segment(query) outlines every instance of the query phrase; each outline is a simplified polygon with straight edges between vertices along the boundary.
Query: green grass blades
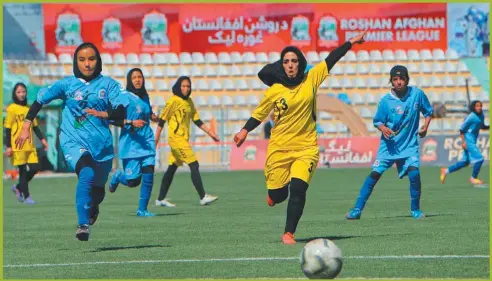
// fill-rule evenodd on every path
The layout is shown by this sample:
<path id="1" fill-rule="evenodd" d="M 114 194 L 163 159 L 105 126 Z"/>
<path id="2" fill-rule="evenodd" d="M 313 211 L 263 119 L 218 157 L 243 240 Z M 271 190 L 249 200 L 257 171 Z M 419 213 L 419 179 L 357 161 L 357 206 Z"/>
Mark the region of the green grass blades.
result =
<path id="1" fill-rule="evenodd" d="M 45 179 L 35 178 L 30 185 L 32 196 L 39 203 L 31 207 L 17 202 L 10 189 L 11 181 L 4 182 L 4 278 L 8 279 L 133 278 L 304 278 L 299 262 L 299 255 L 304 244 L 312 238 L 325 237 L 334 241 L 341 249 L 345 259 L 340 278 L 489 278 L 489 188 L 472 188 L 468 181 L 471 172 L 469 168 L 448 176 L 446 185 L 439 183 L 439 168 L 422 168 L 422 210 L 429 216 L 417 222 L 410 217 L 409 183 L 407 177 L 400 181 L 394 168 L 387 171 L 377 185 L 359 221 L 347 221 L 343 217 L 353 205 L 369 169 L 325 169 L 316 171 L 307 196 L 307 203 L 296 234 L 298 244 L 291 246 L 281 244 L 287 202 L 271 207 L 266 204 L 266 190 L 262 172 L 222 172 L 202 174 L 206 192 L 220 197 L 218 201 L 209 206 L 200 206 L 198 196 L 191 182 L 189 173 L 177 173 L 168 195 L 177 208 L 156 207 L 154 203 L 159 191 L 162 174 L 156 175 L 149 210 L 158 216 L 150 218 L 135 217 L 139 196 L 139 188 L 120 187 L 114 195 L 107 192 L 98 221 L 92 228 L 89 242 L 78 242 L 75 237 L 76 224 L 75 195 L 76 178 Z M 488 183 L 487 167 L 483 167 L 481 177 Z"/>

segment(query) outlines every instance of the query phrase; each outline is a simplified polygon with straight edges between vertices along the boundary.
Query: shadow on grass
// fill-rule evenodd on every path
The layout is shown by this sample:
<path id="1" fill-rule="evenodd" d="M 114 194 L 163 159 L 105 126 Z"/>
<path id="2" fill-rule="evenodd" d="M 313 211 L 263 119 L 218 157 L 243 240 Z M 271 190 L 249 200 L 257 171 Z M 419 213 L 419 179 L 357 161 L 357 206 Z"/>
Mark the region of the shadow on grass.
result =
<path id="1" fill-rule="evenodd" d="M 88 252 L 101 252 L 108 251 L 127 250 L 137 249 L 154 248 L 167 248 L 172 247 L 169 245 L 139 245 L 135 246 L 131 246 L 111 247 L 103 247 L 97 248 Z"/>

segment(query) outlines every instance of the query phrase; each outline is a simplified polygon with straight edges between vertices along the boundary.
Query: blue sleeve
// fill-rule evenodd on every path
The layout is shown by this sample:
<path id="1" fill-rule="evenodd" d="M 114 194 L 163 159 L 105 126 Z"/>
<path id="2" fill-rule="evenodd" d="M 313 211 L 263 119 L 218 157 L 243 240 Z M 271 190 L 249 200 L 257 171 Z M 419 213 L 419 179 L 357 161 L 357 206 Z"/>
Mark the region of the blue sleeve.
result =
<path id="1" fill-rule="evenodd" d="M 386 123 L 388 114 L 385 104 L 385 100 L 383 99 L 379 102 L 378 106 L 377 111 L 374 117 L 373 121 L 373 125 L 377 128 L 379 125 L 384 124 Z"/>
<path id="2" fill-rule="evenodd" d="M 464 133 L 468 130 L 470 126 L 473 122 L 473 113 L 467 116 L 464 122 L 461 126 L 460 128 L 460 132 Z"/>
<path id="3" fill-rule="evenodd" d="M 421 111 L 424 117 L 427 117 L 432 116 L 433 112 L 433 108 L 424 92 L 422 90 L 421 94 L 421 98 L 420 102 L 421 106 Z"/>
<path id="4" fill-rule="evenodd" d="M 119 83 L 113 80 L 112 80 L 109 85 L 108 90 L 108 96 L 109 102 L 114 110 L 116 108 L 119 106 L 127 107 L 129 104 L 128 98 L 126 96 L 126 89 L 122 87 Z"/>
<path id="5" fill-rule="evenodd" d="M 58 99 L 65 99 L 65 94 L 68 87 L 68 83 L 67 79 L 62 79 L 49 86 L 50 87 L 42 88 L 38 93 L 36 101 L 40 104 L 43 105 L 49 104 L 52 101 Z"/>

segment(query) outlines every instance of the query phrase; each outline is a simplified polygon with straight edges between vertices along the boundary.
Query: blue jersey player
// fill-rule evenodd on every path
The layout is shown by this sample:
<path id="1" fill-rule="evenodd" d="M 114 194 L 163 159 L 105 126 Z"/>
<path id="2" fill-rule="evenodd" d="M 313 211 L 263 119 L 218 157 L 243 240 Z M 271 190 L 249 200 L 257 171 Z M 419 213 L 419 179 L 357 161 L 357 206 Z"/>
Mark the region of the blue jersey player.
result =
<path id="1" fill-rule="evenodd" d="M 355 205 L 346 216 L 347 220 L 360 219 L 362 211 L 377 182 L 383 173 L 394 164 L 396 164 L 400 180 L 407 174 L 410 182 L 411 208 L 411 216 L 416 219 L 425 217 L 420 208 L 421 181 L 419 169 L 420 163 L 418 136 L 425 137 L 430 123 L 433 110 L 428 99 L 422 90 L 412 86 L 408 86 L 409 78 L 408 70 L 404 66 L 396 65 L 390 70 L 390 81 L 392 85 L 391 91 L 384 96 L 379 103 L 377 112 L 374 118 L 374 124 L 382 133 L 379 149 L 371 173 L 366 179 L 361 189 Z M 419 131 L 419 116 L 421 112 L 424 116 L 426 122 Z"/>
<path id="2" fill-rule="evenodd" d="M 109 120 L 117 120 L 124 119 L 125 113 L 126 100 L 121 99 L 121 94 L 124 90 L 119 83 L 112 79 L 101 75 L 102 63 L 99 51 L 92 43 L 83 43 L 76 50 L 74 54 L 73 68 L 74 76 L 62 79 L 47 88 L 41 89 L 37 96 L 37 100 L 30 108 L 21 132 L 16 141 L 16 146 L 21 148 L 30 137 L 29 131 L 32 121 L 43 106 L 57 99 L 63 100 L 65 105 L 62 111 L 61 131 L 59 136 L 61 147 L 68 165 L 78 175 L 78 182 L 76 190 L 76 207 L 78 218 L 76 237 L 81 241 L 88 241 L 90 232 L 88 226 L 94 224 L 99 214 L 99 207 L 105 196 L 105 187 L 112 165 L 112 161 L 114 157 L 113 140 L 108 121 L 103 119 L 88 115 L 85 111 L 89 108 L 101 111 L 109 111 Z"/>
<path id="3" fill-rule="evenodd" d="M 151 217 L 155 215 L 147 211 L 147 208 L 152 189 L 153 183 L 155 160 L 155 144 L 153 131 L 149 124 L 151 119 L 157 120 L 157 116 L 153 115 L 151 108 L 148 94 L 145 88 L 145 82 L 142 71 L 138 68 L 134 68 L 129 71 L 127 75 L 127 92 L 125 96 L 128 100 L 128 105 L 126 109 L 126 120 L 113 123 L 122 128 L 119 140 L 119 157 L 123 163 L 123 170 L 118 170 L 114 173 L 110 182 L 109 191 L 114 193 L 120 183 L 129 187 L 138 187 L 142 182 L 139 204 L 136 215 L 140 217 Z M 91 112 L 91 114 L 102 117 L 106 115 L 105 112 Z"/>
<path id="4" fill-rule="evenodd" d="M 483 181 L 477 178 L 484 160 L 484 158 L 480 150 L 476 144 L 480 130 L 488 130 L 489 126 L 484 124 L 484 115 L 482 109 L 482 103 L 479 101 L 474 101 L 470 104 L 469 109 L 470 113 L 466 118 L 460 129 L 460 136 L 462 141 L 463 151 L 461 160 L 448 168 L 441 169 L 441 183 L 444 183 L 447 175 L 463 168 L 473 163 L 473 168 L 472 175 L 469 182 L 474 185 L 482 185 Z"/>

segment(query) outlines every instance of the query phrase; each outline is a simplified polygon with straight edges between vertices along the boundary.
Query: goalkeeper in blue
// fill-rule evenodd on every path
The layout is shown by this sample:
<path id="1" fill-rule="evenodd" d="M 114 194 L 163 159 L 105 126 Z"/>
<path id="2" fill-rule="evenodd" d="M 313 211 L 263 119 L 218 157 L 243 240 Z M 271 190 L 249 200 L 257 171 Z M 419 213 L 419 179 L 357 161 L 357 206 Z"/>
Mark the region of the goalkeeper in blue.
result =
<path id="1" fill-rule="evenodd" d="M 380 100 L 373 123 L 382 133 L 379 149 L 370 174 L 366 179 L 354 206 L 345 217 L 350 220 L 360 219 L 364 207 L 381 175 L 394 164 L 396 164 L 400 180 L 408 174 L 410 184 L 410 214 L 415 219 L 420 219 L 424 217 L 424 213 L 420 210 L 421 182 L 419 168 L 420 164 L 419 145 L 418 136 L 425 137 L 431 121 L 433 110 L 429 100 L 421 89 L 408 85 L 410 77 L 405 66 L 397 65 L 390 70 L 390 81 L 393 88 Z M 419 129 L 419 116 L 421 112 L 425 118 L 425 124 Z"/>
<path id="2" fill-rule="evenodd" d="M 477 145 L 477 141 L 480 130 L 488 130 L 490 127 L 484 123 L 484 115 L 482 109 L 482 103 L 479 101 L 472 101 L 469 107 L 470 112 L 466 118 L 460 129 L 460 136 L 462 141 L 463 151 L 461 160 L 448 168 L 441 169 L 441 174 L 440 179 L 443 185 L 448 174 L 455 172 L 471 164 L 473 165 L 472 175 L 469 180 L 472 185 L 480 185 L 484 184 L 483 181 L 478 178 L 484 158 L 480 150 Z"/>
<path id="3" fill-rule="evenodd" d="M 147 209 L 153 185 L 155 158 L 155 147 L 154 134 L 150 124 L 153 115 L 148 94 L 145 87 L 145 80 L 142 71 L 138 68 L 134 68 L 129 71 L 127 75 L 127 84 L 126 88 L 127 92 L 125 96 L 128 100 L 126 111 L 126 119 L 110 123 L 116 126 L 122 127 L 119 142 L 119 157 L 123 163 L 123 170 L 116 170 L 111 179 L 109 187 L 109 192 L 114 193 L 120 183 L 129 187 L 136 187 L 141 184 L 139 204 L 136 213 L 137 217 L 151 217 L 155 215 L 151 213 Z M 88 113 L 103 118 L 107 118 L 107 113 L 92 110 Z M 153 119 L 158 119 L 155 115 Z"/>
<path id="4" fill-rule="evenodd" d="M 101 111 L 108 111 L 109 119 L 115 121 L 124 119 L 125 115 L 126 99 L 121 98 L 125 91 L 118 82 L 102 75 L 102 63 L 100 53 L 92 43 L 83 43 L 75 50 L 73 64 L 73 76 L 62 79 L 48 87 L 41 89 L 37 96 L 37 100 L 32 104 L 25 118 L 21 132 L 15 142 L 16 147 L 21 148 L 31 138 L 30 129 L 32 122 L 43 106 L 58 98 L 64 101 L 61 124 L 60 143 L 67 164 L 78 176 L 75 199 L 78 222 L 76 233 L 76 238 L 81 241 L 88 241 L 90 232 L 89 226 L 94 224 L 99 214 L 99 207 L 105 196 L 105 185 L 112 167 L 112 161 L 114 157 L 113 140 L 108 121 L 103 119 L 88 115 L 86 110 L 90 108 Z"/>

